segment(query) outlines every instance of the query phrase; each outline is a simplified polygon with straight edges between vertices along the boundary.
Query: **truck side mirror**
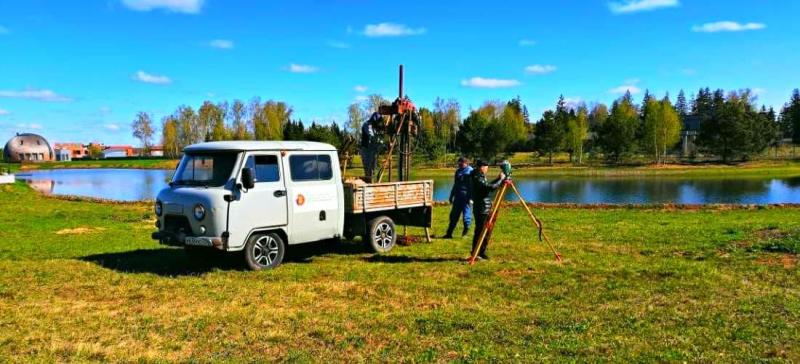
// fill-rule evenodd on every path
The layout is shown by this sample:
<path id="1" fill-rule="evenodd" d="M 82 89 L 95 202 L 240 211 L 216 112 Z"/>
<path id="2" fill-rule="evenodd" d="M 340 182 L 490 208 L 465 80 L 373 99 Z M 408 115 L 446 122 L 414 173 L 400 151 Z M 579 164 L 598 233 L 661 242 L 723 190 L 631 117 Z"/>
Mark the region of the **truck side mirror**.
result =
<path id="1" fill-rule="evenodd" d="M 255 181 L 254 172 L 252 168 L 243 168 L 241 172 L 242 186 L 246 189 L 250 189 L 254 187 Z"/>

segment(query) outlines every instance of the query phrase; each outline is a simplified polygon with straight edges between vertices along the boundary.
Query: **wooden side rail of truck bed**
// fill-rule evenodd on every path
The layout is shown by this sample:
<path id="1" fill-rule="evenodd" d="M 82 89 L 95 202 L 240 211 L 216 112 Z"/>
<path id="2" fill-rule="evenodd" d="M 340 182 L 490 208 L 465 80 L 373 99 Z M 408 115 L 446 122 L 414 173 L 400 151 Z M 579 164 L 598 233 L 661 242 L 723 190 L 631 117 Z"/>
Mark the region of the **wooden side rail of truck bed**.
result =
<path id="1" fill-rule="evenodd" d="M 395 210 L 414 207 L 432 206 L 433 200 L 433 180 L 422 180 L 418 181 L 410 181 L 366 184 L 344 183 L 344 190 L 345 212 L 350 213 L 365 213 L 390 210 Z"/>

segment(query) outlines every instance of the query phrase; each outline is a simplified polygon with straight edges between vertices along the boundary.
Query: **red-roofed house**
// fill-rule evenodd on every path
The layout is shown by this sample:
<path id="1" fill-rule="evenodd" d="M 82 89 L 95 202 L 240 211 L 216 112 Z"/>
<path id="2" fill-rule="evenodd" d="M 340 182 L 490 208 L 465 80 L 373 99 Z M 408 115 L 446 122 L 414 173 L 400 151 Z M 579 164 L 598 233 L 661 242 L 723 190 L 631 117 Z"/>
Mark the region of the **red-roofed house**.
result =
<path id="1" fill-rule="evenodd" d="M 126 145 L 119 145 L 117 146 L 109 146 L 105 148 L 102 152 L 102 158 L 119 158 L 130 157 L 135 156 L 134 149 L 132 146 Z"/>

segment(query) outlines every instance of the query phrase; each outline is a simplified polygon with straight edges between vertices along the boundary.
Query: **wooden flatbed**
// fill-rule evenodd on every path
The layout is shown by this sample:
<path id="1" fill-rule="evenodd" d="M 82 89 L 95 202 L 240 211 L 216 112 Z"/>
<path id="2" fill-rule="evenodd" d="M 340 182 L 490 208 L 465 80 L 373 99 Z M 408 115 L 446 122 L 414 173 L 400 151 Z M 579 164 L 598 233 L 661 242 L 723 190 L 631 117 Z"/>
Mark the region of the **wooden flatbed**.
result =
<path id="1" fill-rule="evenodd" d="M 422 180 L 420 181 L 411 181 L 365 184 L 345 183 L 344 187 L 345 195 L 345 211 L 351 213 L 363 213 L 416 207 L 429 206 L 433 204 L 433 180 Z"/>
<path id="2" fill-rule="evenodd" d="M 389 182 L 383 183 L 368 183 L 348 181 L 344 183 L 345 221 L 345 236 L 349 237 L 365 234 L 369 221 L 380 216 L 390 217 L 397 225 L 430 228 L 432 217 L 433 193 L 433 180 L 421 180 L 417 181 Z"/>

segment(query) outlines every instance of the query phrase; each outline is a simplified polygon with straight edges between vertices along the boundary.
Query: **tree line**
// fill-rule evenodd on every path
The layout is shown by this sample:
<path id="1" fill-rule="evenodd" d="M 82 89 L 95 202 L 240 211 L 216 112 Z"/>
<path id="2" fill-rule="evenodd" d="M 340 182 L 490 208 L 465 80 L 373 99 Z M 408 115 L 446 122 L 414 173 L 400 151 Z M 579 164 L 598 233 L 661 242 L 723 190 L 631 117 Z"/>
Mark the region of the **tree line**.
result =
<path id="1" fill-rule="evenodd" d="M 302 121 L 292 119 L 293 109 L 287 103 L 270 100 L 263 102 L 257 97 L 246 104 L 240 100 L 217 103 L 206 101 L 196 110 L 190 106 L 183 105 L 177 108 L 173 113 L 162 118 L 161 123 L 161 142 L 166 157 L 177 158 L 186 146 L 205 141 L 248 140 L 306 140 L 323 142 L 338 146 L 342 143 L 347 133 L 334 122 L 328 126 L 313 122 L 307 128 Z M 146 112 L 139 112 L 132 124 L 133 136 L 139 140 L 145 149 L 149 149 L 153 144 L 154 130 L 152 115 Z"/>
<path id="2" fill-rule="evenodd" d="M 420 126 L 415 148 L 417 157 L 436 162 L 449 152 L 495 160 L 515 152 L 536 152 L 551 163 L 556 153 L 568 153 L 571 163 L 582 164 L 587 155 L 614 163 L 621 163 L 643 154 L 655 163 L 664 163 L 669 155 L 675 154 L 683 133 L 692 139 L 699 153 L 716 156 L 724 161 L 754 158 L 787 137 L 800 144 L 800 91 L 796 90 L 778 114 L 771 108 L 757 107 L 755 95 L 749 90 L 729 91 L 702 88 L 688 99 L 682 89 L 673 103 L 668 94 L 659 98 L 646 91 L 638 105 L 629 92 L 613 101 L 610 107 L 600 102 L 589 106 L 584 103 L 568 104 L 562 95 L 552 110 L 545 110 L 537 120 L 532 122 L 527 108 L 518 97 L 506 102 L 490 101 L 471 111 L 462 120 L 460 104 L 455 100 L 437 98 L 431 107 L 420 107 Z M 324 142 L 340 147 L 348 137 L 358 138 L 361 124 L 381 105 L 390 102 L 379 95 L 371 95 L 363 101 L 351 104 L 347 109 L 348 119 L 342 127 L 335 122 L 325 125 L 313 122 L 307 127 L 302 120 L 293 119 L 293 108 L 284 102 L 254 98 L 248 104 L 241 101 L 214 103 L 206 100 L 196 111 L 190 106 L 181 106 L 161 120 L 161 141 L 166 157 L 178 157 L 185 146 L 202 141 L 235 140 L 307 140 Z M 140 111 L 132 124 L 133 134 L 146 149 L 152 146 L 155 128 L 151 114 Z"/>

